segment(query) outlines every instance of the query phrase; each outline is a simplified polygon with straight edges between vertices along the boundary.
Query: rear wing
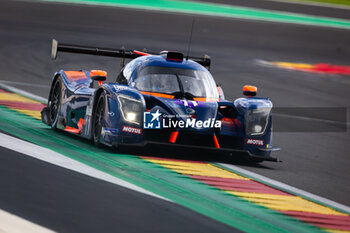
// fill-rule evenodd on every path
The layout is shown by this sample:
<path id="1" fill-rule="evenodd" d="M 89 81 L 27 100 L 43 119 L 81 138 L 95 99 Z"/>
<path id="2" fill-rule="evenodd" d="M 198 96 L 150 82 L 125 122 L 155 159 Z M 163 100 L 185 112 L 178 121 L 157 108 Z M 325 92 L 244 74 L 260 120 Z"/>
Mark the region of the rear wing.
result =
<path id="1" fill-rule="evenodd" d="M 52 41 L 51 58 L 56 60 L 58 52 L 63 52 L 76 53 L 94 55 L 101 56 L 116 57 L 124 59 L 133 59 L 141 56 L 150 55 L 160 55 L 160 53 L 146 52 L 134 50 L 127 50 L 123 48 L 119 49 L 106 48 L 102 48 L 87 46 L 60 43 L 59 44 L 57 40 L 53 39 Z M 188 58 L 200 64 L 205 67 L 209 70 L 210 69 L 211 59 L 207 54 L 202 57 L 195 57 L 189 56 Z"/>

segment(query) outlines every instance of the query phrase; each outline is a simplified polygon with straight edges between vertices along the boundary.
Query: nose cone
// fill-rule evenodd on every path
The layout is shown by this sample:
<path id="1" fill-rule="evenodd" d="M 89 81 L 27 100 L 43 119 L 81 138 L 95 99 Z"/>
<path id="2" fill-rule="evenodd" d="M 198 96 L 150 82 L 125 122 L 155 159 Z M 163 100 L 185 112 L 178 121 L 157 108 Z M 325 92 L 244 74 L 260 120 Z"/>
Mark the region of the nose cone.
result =
<path id="1" fill-rule="evenodd" d="M 196 121 L 200 121 L 204 122 L 209 120 L 211 122 L 216 119 L 218 104 L 215 102 L 203 102 L 190 100 L 170 99 L 165 101 L 165 103 L 170 111 L 171 109 L 170 117 L 174 120 L 182 121 L 187 122 L 189 119 L 191 122 Z M 211 124 L 200 127 L 193 126 L 193 124 L 189 124 L 185 129 L 189 129 L 202 131 L 206 131 L 211 129 Z"/>

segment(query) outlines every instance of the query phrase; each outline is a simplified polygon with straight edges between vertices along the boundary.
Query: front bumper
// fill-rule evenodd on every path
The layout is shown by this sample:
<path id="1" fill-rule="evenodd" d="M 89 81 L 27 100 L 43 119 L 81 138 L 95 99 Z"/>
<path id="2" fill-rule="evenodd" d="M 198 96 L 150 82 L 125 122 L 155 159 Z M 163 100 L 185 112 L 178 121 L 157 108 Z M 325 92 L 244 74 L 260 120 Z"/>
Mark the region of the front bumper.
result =
<path id="1" fill-rule="evenodd" d="M 211 153 L 230 154 L 235 155 L 242 156 L 242 158 L 253 159 L 264 161 L 280 162 L 280 160 L 276 157 L 269 156 L 255 155 L 246 150 L 227 148 L 219 148 L 204 146 L 189 145 L 181 144 L 177 144 L 166 142 L 148 141 L 144 141 L 146 142 L 138 143 L 121 143 L 113 145 L 115 146 L 130 146 L 134 147 L 157 146 L 161 146 L 165 148 L 167 148 L 167 150 L 171 150 L 171 148 L 176 148 L 182 150 L 199 150 Z M 275 147 L 275 148 L 264 149 L 264 150 L 277 151 L 280 149 Z"/>
<path id="2" fill-rule="evenodd" d="M 227 154 L 243 154 L 241 155 L 247 158 L 250 158 L 268 161 L 279 162 L 280 160 L 276 157 L 269 156 L 255 155 L 246 150 L 227 148 L 219 148 L 202 146 L 190 145 L 179 144 L 167 143 L 151 141 L 149 141 L 145 143 L 146 145 L 150 144 L 151 145 L 160 145 L 168 147 L 179 148 L 187 149 L 189 150 L 191 149 L 204 150 L 208 152 L 220 153 Z M 270 151 L 278 151 L 281 149 L 276 147 L 274 148 L 269 148 Z"/>

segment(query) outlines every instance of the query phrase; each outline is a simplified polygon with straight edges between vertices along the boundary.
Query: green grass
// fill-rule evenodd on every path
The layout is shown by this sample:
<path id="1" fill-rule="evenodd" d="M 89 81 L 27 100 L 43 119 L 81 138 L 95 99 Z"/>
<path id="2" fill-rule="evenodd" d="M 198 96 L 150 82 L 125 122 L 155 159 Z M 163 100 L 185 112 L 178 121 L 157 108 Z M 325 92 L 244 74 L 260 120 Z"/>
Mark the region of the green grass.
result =
<path id="1" fill-rule="evenodd" d="M 343 5 L 350 6 L 350 0 L 297 0 L 299 1 L 310 2 L 314 2 L 325 3 L 330 4 Z"/>

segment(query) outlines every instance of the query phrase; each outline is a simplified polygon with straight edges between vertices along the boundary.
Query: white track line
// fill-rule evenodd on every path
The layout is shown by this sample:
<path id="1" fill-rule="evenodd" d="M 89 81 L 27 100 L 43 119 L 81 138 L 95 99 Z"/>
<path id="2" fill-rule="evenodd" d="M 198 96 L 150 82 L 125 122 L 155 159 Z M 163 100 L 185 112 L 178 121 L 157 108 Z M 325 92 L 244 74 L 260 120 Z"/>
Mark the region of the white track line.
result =
<path id="1" fill-rule="evenodd" d="M 22 232 L 31 233 L 54 233 L 55 231 L 50 230 L 41 226 L 19 217 L 7 212 L 0 209 L 0 232 L 3 233 L 18 233 Z"/>
<path id="2" fill-rule="evenodd" d="M 146 190 L 142 188 L 118 178 L 86 165 L 82 163 L 67 157 L 61 154 L 40 146 L 19 139 L 0 133 L 0 146 L 20 153 L 55 165 L 89 176 L 95 178 L 115 184 L 135 191 L 161 199 L 166 200 L 171 202 L 170 200 Z"/>
<path id="3" fill-rule="evenodd" d="M 148 191 L 142 188 L 100 171 L 77 161 L 69 158 L 63 155 L 48 149 L 4 134 L 0 133 L 0 146 L 16 151 L 21 153 L 56 165 L 62 167 L 93 177 L 99 179 L 122 186 L 126 188 L 165 200 L 172 202 L 172 201 L 163 197 Z M 45 103 L 48 101 L 42 97 L 25 91 L 2 83 L 0 83 L 0 87 L 7 90 L 32 99 Z"/>
<path id="4" fill-rule="evenodd" d="M 291 186 L 283 183 L 263 176 L 258 174 L 239 167 L 234 165 L 221 163 L 217 163 L 222 166 L 238 172 L 248 176 L 262 181 L 266 183 L 280 188 L 302 196 L 307 197 L 314 200 L 327 205 L 344 211 L 350 213 L 350 207 L 344 205 L 330 200 L 316 195 L 297 188 Z"/>
<path id="5" fill-rule="evenodd" d="M 37 95 L 31 93 L 14 87 L 8 85 L 0 82 L 0 88 L 2 88 L 15 93 L 29 98 L 40 102 L 43 103 L 47 103 L 47 99 Z"/>
<path id="6" fill-rule="evenodd" d="M 10 84 L 22 86 L 35 87 L 42 88 L 46 88 L 46 89 L 50 88 L 50 85 L 37 84 L 31 83 L 22 82 L 12 81 L 4 80 L 0 80 L 0 83 L 6 84 Z"/>

